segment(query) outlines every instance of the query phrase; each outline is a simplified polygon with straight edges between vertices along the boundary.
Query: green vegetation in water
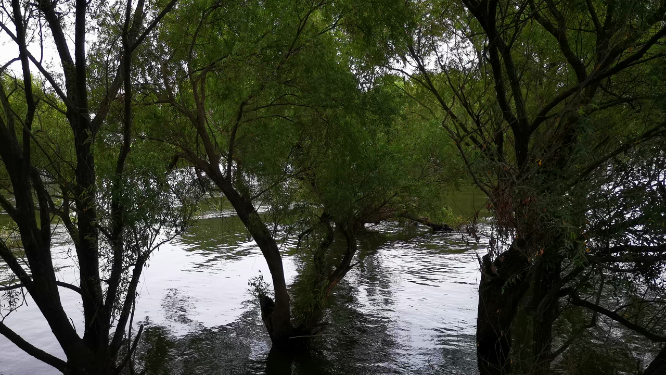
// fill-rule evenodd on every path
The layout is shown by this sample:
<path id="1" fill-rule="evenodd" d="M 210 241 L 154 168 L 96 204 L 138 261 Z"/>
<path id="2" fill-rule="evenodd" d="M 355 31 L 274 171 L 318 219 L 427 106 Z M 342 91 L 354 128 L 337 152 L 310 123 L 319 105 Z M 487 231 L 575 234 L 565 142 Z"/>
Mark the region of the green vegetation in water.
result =
<path id="1" fill-rule="evenodd" d="M 248 280 L 248 293 L 256 299 L 258 300 L 260 296 L 271 296 L 271 286 L 263 279 L 263 274 L 259 274 L 258 276 L 253 277 Z"/>

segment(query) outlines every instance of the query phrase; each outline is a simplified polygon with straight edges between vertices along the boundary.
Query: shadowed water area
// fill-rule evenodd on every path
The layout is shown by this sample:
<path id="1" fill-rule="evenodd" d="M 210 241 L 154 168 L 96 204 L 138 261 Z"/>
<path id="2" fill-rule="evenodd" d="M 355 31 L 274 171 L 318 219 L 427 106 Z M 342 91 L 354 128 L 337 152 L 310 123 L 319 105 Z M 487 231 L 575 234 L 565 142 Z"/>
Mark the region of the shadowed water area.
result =
<path id="1" fill-rule="evenodd" d="M 331 326 L 314 340 L 307 351 L 295 357 L 272 351 L 269 338 L 261 321 L 258 303 L 249 291 L 248 280 L 261 275 L 270 281 L 270 275 L 260 251 L 231 209 L 206 213 L 186 233 L 163 246 L 153 256 L 142 278 L 133 326 L 134 331 L 144 324 L 144 334 L 136 356 L 138 368 L 147 368 L 147 374 L 257 374 L 423 373 L 476 373 L 474 335 L 476 318 L 478 271 L 477 252 L 481 255 L 486 245 L 485 238 L 475 239 L 467 235 L 432 232 L 428 227 L 392 222 L 369 226 L 358 237 L 359 244 L 358 263 L 336 289 L 324 318 Z M 33 302 L 28 298 L 24 305 L 5 319 L 5 323 L 38 347 L 61 357 L 62 352 Z M 51 374 L 58 373 L 25 353 L 0 336 L 0 373 L 6 375 Z M 292 288 L 299 288 L 300 276 L 308 266 L 308 257 L 295 253 L 295 241 L 288 240 L 283 243 L 285 273 Z M 77 277 L 72 246 L 63 240 L 53 248 L 61 280 L 75 282 Z M 71 317 L 81 316 L 80 301 L 73 291 L 60 290 Z M 72 322 L 82 332 L 82 319 Z M 457 201 L 462 202 L 468 197 L 463 195 Z M 482 203 L 477 194 L 476 204 Z"/>

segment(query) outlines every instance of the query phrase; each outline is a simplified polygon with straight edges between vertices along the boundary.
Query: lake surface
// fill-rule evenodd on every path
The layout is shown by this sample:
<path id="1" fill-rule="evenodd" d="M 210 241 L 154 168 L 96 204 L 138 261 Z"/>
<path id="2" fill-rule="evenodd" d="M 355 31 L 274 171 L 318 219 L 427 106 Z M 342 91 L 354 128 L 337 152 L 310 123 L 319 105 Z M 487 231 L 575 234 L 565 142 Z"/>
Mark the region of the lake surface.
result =
<path id="1" fill-rule="evenodd" d="M 258 304 L 249 291 L 248 280 L 261 275 L 270 281 L 270 275 L 261 253 L 231 210 L 207 214 L 184 234 L 160 248 L 152 257 L 142 277 L 133 325 L 135 331 L 143 323 L 145 331 L 137 355 L 138 367 L 147 367 L 147 374 L 260 374 L 264 373 L 325 374 L 442 374 L 475 374 L 476 368 L 474 331 L 476 318 L 478 273 L 477 253 L 483 254 L 487 244 L 483 236 L 477 239 L 461 234 L 435 233 L 424 227 L 401 223 L 386 223 L 370 226 L 359 237 L 358 263 L 336 289 L 325 319 L 331 325 L 312 344 L 310 350 L 295 358 L 271 351 L 270 341 L 261 322 Z M 64 356 L 34 303 L 28 299 L 25 305 L 5 319 L 5 323 L 30 342 L 56 356 Z M 0 336 L 0 373 L 6 375 L 53 374 L 58 373 L 25 353 Z M 307 259 L 294 252 L 294 242 L 288 241 L 283 244 L 285 273 L 290 284 L 298 282 L 299 273 L 307 264 Z M 54 249 L 61 280 L 75 282 L 77 272 L 72 262 L 73 249 L 66 243 L 60 243 Z M 82 327 L 80 302 L 75 293 L 61 288 L 62 298 L 78 330 Z M 483 201 L 476 195 L 477 205 Z"/>

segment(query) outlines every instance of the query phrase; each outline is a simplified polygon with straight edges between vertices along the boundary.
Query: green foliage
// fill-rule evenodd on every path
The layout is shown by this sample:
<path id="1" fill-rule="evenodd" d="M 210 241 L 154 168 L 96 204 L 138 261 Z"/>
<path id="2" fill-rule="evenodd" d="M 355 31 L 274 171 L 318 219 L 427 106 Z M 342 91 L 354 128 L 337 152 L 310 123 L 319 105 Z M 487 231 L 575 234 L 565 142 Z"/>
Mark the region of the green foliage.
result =
<path id="1" fill-rule="evenodd" d="M 222 164 L 232 164 L 235 188 L 249 195 L 259 194 L 277 222 L 294 222 L 301 215 L 318 218 L 322 208 L 338 221 L 353 222 L 394 200 L 398 209 L 439 213 L 441 206 L 439 197 L 451 164 L 452 148 L 443 131 L 434 132 L 429 124 L 414 119 L 404 108 L 407 101 L 397 77 L 385 77 L 368 86 L 353 72 L 352 49 L 341 46 L 338 23 L 348 4 L 313 4 L 296 1 L 228 4 L 188 3 L 170 15 L 160 32 L 158 48 L 144 51 L 140 58 L 146 63 L 140 72 L 142 79 L 156 87 L 146 97 L 169 104 L 145 108 L 146 115 L 158 119 L 147 131 L 150 136 L 203 153 L 202 146 L 190 123 L 200 108 L 204 108 L 207 132 Z M 232 161 L 224 155 L 233 149 Z"/>
<path id="2" fill-rule="evenodd" d="M 264 282 L 263 274 L 259 274 L 258 276 L 251 278 L 248 282 L 249 287 L 248 291 L 255 299 L 261 296 L 271 296 L 271 289 L 269 284 L 265 280 Z"/>

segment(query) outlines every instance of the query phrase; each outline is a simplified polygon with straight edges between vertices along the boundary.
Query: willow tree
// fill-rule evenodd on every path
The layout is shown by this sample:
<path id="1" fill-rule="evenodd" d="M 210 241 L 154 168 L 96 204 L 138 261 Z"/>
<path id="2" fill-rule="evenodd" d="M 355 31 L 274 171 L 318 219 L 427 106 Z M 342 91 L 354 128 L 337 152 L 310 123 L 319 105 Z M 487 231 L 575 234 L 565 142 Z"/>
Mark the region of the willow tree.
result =
<path id="1" fill-rule="evenodd" d="M 584 330 L 597 326 L 600 316 L 615 321 L 653 341 L 664 342 L 658 322 L 663 301 L 659 296 L 660 272 L 664 264 L 663 205 L 649 205 L 663 197 L 664 174 L 654 172 L 663 167 L 663 140 L 666 128 L 663 118 L 663 71 L 666 4 L 662 1 L 629 2 L 615 1 L 544 1 L 463 0 L 459 2 L 369 2 L 367 6 L 356 6 L 356 22 L 349 23 L 350 43 L 364 53 L 366 66 L 379 66 L 393 73 L 403 74 L 409 82 L 406 91 L 422 107 L 423 115 L 438 120 L 454 141 L 473 181 L 488 195 L 496 229 L 489 253 L 482 258 L 477 327 L 477 353 L 482 374 L 512 373 L 512 365 L 547 373 L 553 360 L 567 351 Z M 589 317 L 589 322 L 576 328 L 559 348 L 552 348 L 553 326 L 567 308 Z M 529 325 L 522 332 L 530 337 L 525 347 L 512 347 L 512 334 L 519 310 L 527 313 Z M 621 292 L 621 309 L 635 320 L 629 321 L 611 308 L 610 285 Z M 637 306 L 652 305 L 653 311 L 640 315 L 627 312 Z M 654 373 L 662 353 L 648 370 Z M 637 298 L 639 290 L 651 292 Z"/>
<path id="2" fill-rule="evenodd" d="M 49 326 L 67 359 L 62 359 L 36 347 L 21 337 L 21 327 L 11 327 L 4 323 L 5 309 L 0 324 L 0 333 L 30 355 L 68 374 L 118 374 L 127 363 L 127 356 L 119 357 L 120 350 L 129 337 L 126 331 L 133 307 L 139 278 L 151 252 L 163 238 L 176 232 L 191 213 L 188 204 L 174 205 L 171 196 L 186 198 L 189 193 L 182 179 L 169 180 L 160 155 L 133 141 L 136 125 L 133 120 L 133 54 L 173 5 L 174 1 L 154 9 L 143 2 L 95 3 L 80 1 L 64 4 L 49 1 L 25 2 L 15 0 L 2 6 L 2 37 L 11 39 L 19 52 L 16 58 L 4 55 L 0 93 L 0 139 L 1 175 L 0 206 L 10 219 L 9 232 L 3 229 L 0 241 L 0 256 L 12 274 L 3 276 L 2 292 L 27 291 Z M 58 280 L 53 257 L 53 225 L 63 226 L 76 251 L 77 283 L 68 283 Z M 72 323 L 80 317 L 69 317 L 65 311 L 59 289 L 64 287 L 79 293 L 82 304 L 83 331 L 78 332 Z M 37 51 L 54 51 L 56 65 L 47 64 L 49 57 L 32 55 Z M 88 31 L 97 26 L 96 42 L 89 44 Z M 21 310 L 13 309 L 11 303 L 9 313 L 21 314 Z"/>
<path id="3" fill-rule="evenodd" d="M 335 2 L 288 1 L 231 3 L 201 2 L 173 13 L 160 31 L 159 48 L 143 54 L 146 100 L 154 105 L 146 109 L 162 121 L 146 136 L 172 146 L 176 157 L 202 172 L 229 201 L 262 252 L 270 270 L 275 300 L 262 295 L 262 318 L 275 346 L 289 346 L 297 341 L 288 338 L 311 333 L 318 320 L 315 316 L 296 323 L 292 317 L 292 305 L 282 265 L 279 225 L 288 224 L 293 236 L 298 229 L 303 243 L 312 243 L 317 253 L 327 252 L 334 238 L 334 228 L 343 234 L 344 250 L 334 264 L 320 267 L 313 288 L 322 291 L 316 304 L 319 311 L 335 286 L 351 268 L 357 247 L 354 233 L 370 216 L 393 200 L 413 174 L 401 173 L 399 165 L 392 166 L 390 161 L 414 161 L 410 156 L 396 157 L 401 148 L 395 126 L 400 117 L 399 93 L 389 84 L 386 89 L 366 90 L 350 69 L 350 56 L 338 43 L 337 27 L 342 16 Z M 259 214 L 261 205 L 267 209 L 266 215 Z M 418 181 L 417 175 L 408 184 Z"/>

